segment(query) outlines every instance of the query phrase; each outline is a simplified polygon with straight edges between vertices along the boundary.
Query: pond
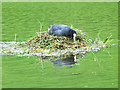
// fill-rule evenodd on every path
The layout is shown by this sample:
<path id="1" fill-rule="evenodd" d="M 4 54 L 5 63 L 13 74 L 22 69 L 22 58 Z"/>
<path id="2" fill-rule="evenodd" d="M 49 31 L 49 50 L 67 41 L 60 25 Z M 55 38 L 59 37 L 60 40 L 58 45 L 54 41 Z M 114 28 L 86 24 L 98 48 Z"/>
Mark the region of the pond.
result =
<path id="1" fill-rule="evenodd" d="M 101 40 L 103 41 L 112 34 L 112 36 L 110 39 L 114 45 L 114 46 L 107 48 L 103 48 L 99 51 L 89 52 L 83 55 L 73 55 L 66 57 L 50 57 L 30 56 L 26 56 L 6 55 L 2 55 L 2 87 L 5 88 L 117 88 L 118 86 L 118 44 L 117 46 L 118 40 L 118 8 L 117 3 L 66 3 L 68 2 L 60 3 L 53 3 L 47 2 L 35 3 L 24 2 L 20 3 L 3 3 L 2 10 L 3 8 L 2 15 L 2 36 L 3 42 L 10 42 L 14 40 L 14 35 L 17 34 L 16 38 L 18 42 L 20 42 L 28 40 L 35 35 L 36 32 L 39 32 L 39 24 L 37 21 L 38 18 L 42 22 L 43 26 L 43 31 L 47 31 L 48 26 L 52 23 L 64 24 L 71 25 L 71 24 L 77 28 L 81 29 L 89 36 L 94 39 L 98 38 L 98 32 Z"/>
<path id="2" fill-rule="evenodd" d="M 11 85 L 13 85 L 12 87 L 18 87 L 37 88 L 35 87 L 42 88 L 40 87 L 47 88 L 51 87 L 54 88 L 61 88 L 61 87 L 65 88 L 70 87 L 70 88 L 74 87 L 77 88 L 81 87 L 83 88 L 88 87 L 89 88 L 95 87 L 93 88 L 102 87 L 117 87 L 117 80 L 118 82 L 117 75 L 118 77 L 117 67 L 118 67 L 116 63 L 118 62 L 117 59 L 117 55 L 113 54 L 115 53 L 115 48 L 117 52 L 117 48 L 116 46 L 109 49 L 104 49 L 98 52 L 95 52 L 94 55 L 92 53 L 88 53 L 84 56 L 79 56 L 77 59 L 77 56 L 73 56 L 65 58 L 57 58 L 51 57 L 53 58 L 47 57 L 48 58 L 33 56 L 28 57 L 26 56 L 22 57 L 18 56 L 4 56 L 2 57 L 3 63 L 3 80 L 8 80 L 4 82 L 3 81 L 3 86 L 7 87 L 11 87 Z"/>

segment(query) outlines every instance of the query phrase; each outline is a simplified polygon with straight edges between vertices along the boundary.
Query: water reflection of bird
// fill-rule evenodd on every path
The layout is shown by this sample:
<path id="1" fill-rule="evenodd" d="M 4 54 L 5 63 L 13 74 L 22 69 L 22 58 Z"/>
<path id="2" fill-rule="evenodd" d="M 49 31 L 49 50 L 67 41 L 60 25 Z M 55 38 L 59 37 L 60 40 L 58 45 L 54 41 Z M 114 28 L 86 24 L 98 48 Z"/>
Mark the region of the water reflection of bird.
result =
<path id="1" fill-rule="evenodd" d="M 49 61 L 52 63 L 57 67 L 64 66 L 68 66 L 69 64 L 69 66 L 73 64 L 76 64 L 77 63 L 76 56 L 74 55 L 72 55 L 68 57 L 63 59 L 59 59 L 54 61 Z"/>
<path id="2" fill-rule="evenodd" d="M 75 42 L 76 33 L 77 32 L 69 27 L 70 26 L 59 24 L 52 24 L 54 25 L 49 25 L 48 32 L 50 35 L 58 36 L 62 36 L 71 37 L 74 39 Z"/>

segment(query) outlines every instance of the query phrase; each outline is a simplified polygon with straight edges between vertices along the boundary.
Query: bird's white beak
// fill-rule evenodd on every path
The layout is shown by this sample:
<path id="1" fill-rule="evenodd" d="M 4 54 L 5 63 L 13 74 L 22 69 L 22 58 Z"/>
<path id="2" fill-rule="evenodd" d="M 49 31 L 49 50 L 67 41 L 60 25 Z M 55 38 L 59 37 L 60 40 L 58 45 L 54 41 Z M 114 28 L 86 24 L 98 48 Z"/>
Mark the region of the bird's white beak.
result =
<path id="1" fill-rule="evenodd" d="M 73 38 L 75 42 L 76 35 L 74 32 L 73 37 Z"/>

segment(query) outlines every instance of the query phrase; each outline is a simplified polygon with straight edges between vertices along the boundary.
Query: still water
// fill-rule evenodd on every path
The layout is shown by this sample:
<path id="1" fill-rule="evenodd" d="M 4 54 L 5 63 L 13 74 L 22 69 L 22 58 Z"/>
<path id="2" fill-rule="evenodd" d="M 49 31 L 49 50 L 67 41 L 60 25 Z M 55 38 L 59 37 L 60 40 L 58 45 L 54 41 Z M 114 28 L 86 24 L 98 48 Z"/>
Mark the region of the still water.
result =
<path id="1" fill-rule="evenodd" d="M 83 56 L 75 56 L 59 58 L 57 57 L 45 58 L 34 56 L 26 56 L 22 57 L 14 56 L 2 55 L 2 87 L 5 88 L 117 88 L 118 86 L 118 45 L 110 47 L 101 49 L 100 51 L 87 53 Z M 42 23 L 43 27 L 43 31 L 46 31 L 49 25 L 54 23 L 72 25 L 80 29 L 95 40 L 98 36 L 99 33 L 99 39 L 104 40 L 112 34 L 112 37 L 108 40 L 112 40 L 113 43 L 116 44 L 118 43 L 118 3 L 108 3 L 102 2 L 98 3 L 94 2 L 86 3 L 81 2 L 77 3 L 69 2 L 71 3 L 65 2 L 46 2 L 35 2 L 37 3 L 27 2 L 15 3 L 4 2 L 2 6 L 2 42 L 13 41 L 15 33 L 17 34 L 17 41 L 21 42 L 28 40 L 35 35 L 36 32 L 39 32 L 39 24 L 37 21 L 38 18 Z"/>
<path id="2" fill-rule="evenodd" d="M 11 87 L 18 88 L 22 87 L 29 88 L 68 88 L 96 88 L 100 87 L 107 88 L 114 87 L 114 88 L 118 86 L 118 71 L 117 66 L 118 68 L 117 61 L 117 54 L 114 53 L 117 51 L 117 46 L 113 46 L 112 48 L 107 48 L 103 49 L 100 51 L 92 53 L 88 53 L 84 55 L 73 55 L 66 57 L 45 57 L 47 58 L 34 56 L 27 57 L 27 56 L 22 57 L 14 56 L 9 56 L 5 55 L 1 58 L 4 60 L 3 63 L 3 87 Z"/>

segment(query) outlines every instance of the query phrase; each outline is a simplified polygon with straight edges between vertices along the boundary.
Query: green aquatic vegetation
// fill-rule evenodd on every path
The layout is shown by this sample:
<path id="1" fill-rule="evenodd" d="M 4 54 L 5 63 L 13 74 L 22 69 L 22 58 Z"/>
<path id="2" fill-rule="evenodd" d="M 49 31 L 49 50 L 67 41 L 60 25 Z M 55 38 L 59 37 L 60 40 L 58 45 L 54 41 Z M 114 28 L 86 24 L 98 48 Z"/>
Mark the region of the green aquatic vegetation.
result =
<path id="1" fill-rule="evenodd" d="M 25 42 L 26 43 L 12 44 L 10 47 L 9 45 L 7 46 L 12 48 L 14 47 L 13 51 L 8 48 L 5 48 L 4 46 L 3 53 L 8 50 L 7 55 L 9 52 L 9 54 L 11 53 L 16 54 L 17 52 L 17 55 L 24 55 L 28 54 L 26 55 L 40 56 L 38 55 L 43 56 L 64 56 L 74 54 L 84 54 L 89 51 L 97 51 L 101 49 L 99 48 L 102 48 L 109 47 L 111 43 L 111 41 L 108 42 L 108 39 L 111 37 L 107 37 L 104 41 L 100 41 L 102 40 L 96 38 L 95 40 L 91 39 L 90 37 L 80 30 L 74 28 L 75 31 L 76 29 L 77 34 L 76 39 L 74 42 L 72 38 L 70 38 L 63 36 L 60 37 L 56 36 L 52 36 L 47 33 L 49 32 L 44 32 L 40 33 L 42 32 L 37 33 L 34 37 Z"/>

